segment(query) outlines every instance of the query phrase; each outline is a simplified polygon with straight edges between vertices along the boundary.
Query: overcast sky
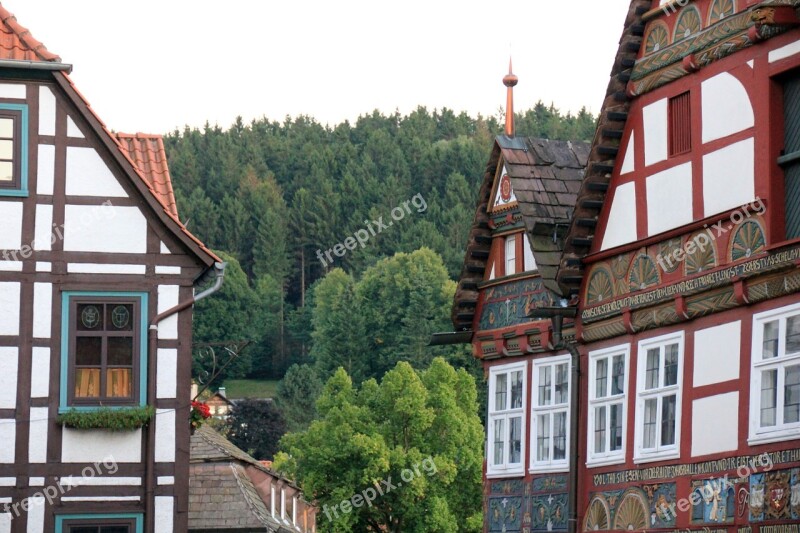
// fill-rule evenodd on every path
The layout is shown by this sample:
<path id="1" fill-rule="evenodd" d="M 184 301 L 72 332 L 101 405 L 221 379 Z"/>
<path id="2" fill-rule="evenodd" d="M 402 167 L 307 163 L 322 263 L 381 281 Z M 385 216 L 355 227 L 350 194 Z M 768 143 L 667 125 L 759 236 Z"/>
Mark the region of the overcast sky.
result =
<path id="1" fill-rule="evenodd" d="M 515 73 L 520 77 L 515 100 L 517 110 L 532 106 L 538 99 L 575 112 L 585 105 L 596 114 L 603 98 L 630 0 L 497 0 L 493 1 L 409 0 L 398 2 L 335 0 L 229 0 L 222 2 L 175 0 L 3 0 L 2 4 L 50 50 L 74 65 L 73 80 L 108 126 L 116 131 L 164 133 L 185 125 L 200 127 L 206 121 L 228 127 L 239 114 L 247 121 L 262 116 L 281 121 L 287 115 L 309 114 L 323 123 L 335 124 L 374 110 L 407 113 L 420 105 L 493 116 L 506 102 L 501 80 L 507 69 L 509 52 L 513 53 Z"/>

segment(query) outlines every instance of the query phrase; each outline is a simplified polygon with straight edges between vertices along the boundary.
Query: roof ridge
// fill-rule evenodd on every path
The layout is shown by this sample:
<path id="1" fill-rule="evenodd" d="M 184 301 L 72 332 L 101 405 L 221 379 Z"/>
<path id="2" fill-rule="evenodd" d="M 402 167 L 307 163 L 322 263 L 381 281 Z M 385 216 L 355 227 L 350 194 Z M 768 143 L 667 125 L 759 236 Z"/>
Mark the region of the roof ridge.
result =
<path id="1" fill-rule="evenodd" d="M 29 29 L 23 26 L 17 21 L 16 16 L 0 4 L 0 22 L 7 27 L 12 34 L 16 36 L 20 43 L 23 45 L 41 61 L 48 62 L 61 62 L 61 58 L 57 55 L 49 51 L 43 43 L 37 39 L 33 37 Z M 30 60 L 30 58 L 9 57 L 3 59 L 25 59 Z M 16 47 L 13 46 L 5 49 L 10 50 Z"/>

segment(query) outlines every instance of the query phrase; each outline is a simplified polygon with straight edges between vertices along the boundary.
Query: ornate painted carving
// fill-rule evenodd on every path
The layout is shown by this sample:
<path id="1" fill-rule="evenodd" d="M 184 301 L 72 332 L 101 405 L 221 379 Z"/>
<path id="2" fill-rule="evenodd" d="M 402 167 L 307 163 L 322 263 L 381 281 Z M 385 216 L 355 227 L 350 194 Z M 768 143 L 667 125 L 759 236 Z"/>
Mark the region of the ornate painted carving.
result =
<path id="1" fill-rule="evenodd" d="M 615 296 L 615 286 L 610 273 L 605 265 L 595 266 L 589 280 L 587 287 L 586 300 L 589 305 L 597 304 L 602 302 Z"/>
<path id="2" fill-rule="evenodd" d="M 700 14 L 695 6 L 688 6 L 683 8 L 677 21 L 673 38 L 673 42 L 677 42 L 697 33 L 702 29 L 702 23 Z"/>
<path id="3" fill-rule="evenodd" d="M 557 475 L 543 476 L 534 478 L 532 485 L 533 492 L 547 492 L 565 490 L 567 486 L 567 476 L 555 474 Z"/>
<path id="4" fill-rule="evenodd" d="M 534 306 L 547 306 L 555 304 L 552 294 L 545 288 L 541 278 L 535 277 L 506 283 L 488 288 L 485 290 L 483 307 L 479 324 L 479 330 L 488 330 L 514 326 L 532 321 L 527 315 Z"/>
<path id="5" fill-rule="evenodd" d="M 631 259 L 629 254 L 624 254 L 619 256 L 614 257 L 611 261 L 611 269 L 614 276 L 618 280 L 624 279 L 627 273 L 630 266 L 630 261 Z"/>
<path id="6" fill-rule="evenodd" d="M 663 22 L 657 21 L 652 24 L 646 39 L 645 50 L 646 55 L 657 52 L 667 47 L 670 43 L 669 35 L 667 27 Z"/>
<path id="7" fill-rule="evenodd" d="M 733 523 L 736 510 L 735 486 L 726 478 L 713 478 L 693 482 L 692 488 L 696 496 L 691 500 L 698 505 L 693 505 L 692 514 L 692 523 L 722 524 L 727 523 Z"/>
<path id="8" fill-rule="evenodd" d="M 730 261 L 737 261 L 743 259 L 748 259 L 752 256 L 762 251 L 766 245 L 766 240 L 762 226 L 757 220 L 749 220 L 742 223 L 736 230 L 731 240 L 730 251 Z"/>
<path id="9" fill-rule="evenodd" d="M 531 526 L 532 530 L 557 531 L 567 530 L 568 494 L 561 494 L 551 494 L 547 496 L 538 496 L 532 497 L 532 501 Z"/>
<path id="10" fill-rule="evenodd" d="M 629 286 L 631 292 L 645 289 L 658 284 L 660 280 L 659 270 L 653 259 L 646 254 L 642 253 L 635 258 L 631 267 L 628 277 Z"/>
<path id="11" fill-rule="evenodd" d="M 638 489 L 633 489 L 624 495 L 615 513 L 613 529 L 620 530 L 644 530 L 648 525 L 648 514 L 647 503 Z"/>
<path id="12" fill-rule="evenodd" d="M 592 494 L 585 515 L 583 526 L 583 531 L 622 530 L 626 531 L 671 528 L 675 526 L 674 506 L 676 502 L 676 483 L 662 483 Z"/>
<path id="13" fill-rule="evenodd" d="M 603 494 L 597 494 L 592 499 L 585 515 L 584 524 L 584 531 L 589 531 L 608 530 L 611 522 L 609 505 Z"/>
<path id="14" fill-rule="evenodd" d="M 709 25 L 714 24 L 725 18 L 733 15 L 736 11 L 736 0 L 714 0 L 709 11 Z"/>
<path id="15" fill-rule="evenodd" d="M 751 522 L 759 522 L 777 520 L 800 520 L 800 469 L 796 468 L 750 475 L 748 504 L 749 508 L 749 517 Z"/>
<path id="16" fill-rule="evenodd" d="M 696 238 L 704 232 L 701 233 L 691 237 L 688 242 L 700 243 L 705 241 L 706 245 L 701 246 L 698 244 L 694 252 L 687 255 L 684 261 L 685 269 L 685 274 L 689 276 L 713 269 L 717 266 L 717 259 L 714 244 L 710 239 L 704 240 Z"/>
<path id="17" fill-rule="evenodd" d="M 679 238 L 674 238 L 659 244 L 659 250 L 658 252 L 659 256 L 666 258 L 670 257 L 674 257 L 674 252 L 682 248 L 682 240 Z M 680 264 L 676 261 L 671 262 L 665 261 L 660 266 L 668 273 L 675 272 L 678 268 Z"/>

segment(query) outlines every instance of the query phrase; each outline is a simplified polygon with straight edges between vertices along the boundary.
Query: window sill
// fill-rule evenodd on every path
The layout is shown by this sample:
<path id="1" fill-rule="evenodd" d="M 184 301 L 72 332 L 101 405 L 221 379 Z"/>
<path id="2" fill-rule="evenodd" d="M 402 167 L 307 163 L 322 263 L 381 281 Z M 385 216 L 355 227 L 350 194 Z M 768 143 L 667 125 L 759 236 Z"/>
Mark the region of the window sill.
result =
<path id="1" fill-rule="evenodd" d="M 650 454 L 644 455 L 634 455 L 634 463 L 637 464 L 657 462 L 667 460 L 676 459 L 680 459 L 680 452 L 677 450 L 671 450 L 664 452 L 654 452 Z"/>
<path id="2" fill-rule="evenodd" d="M 11 190 L 12 189 L 6 190 L 0 189 L 0 197 L 28 197 L 30 192 L 26 189 L 20 189 L 22 190 L 17 189 Z"/>
<path id="3" fill-rule="evenodd" d="M 486 479 L 494 479 L 515 478 L 524 476 L 524 468 L 518 468 L 520 469 L 497 471 L 493 471 L 487 470 Z"/>
<path id="4" fill-rule="evenodd" d="M 751 434 L 748 440 L 748 445 L 759 445 L 793 440 L 797 440 L 800 433 L 800 429 L 796 428 L 788 428 L 781 430 L 777 430 L 773 432 L 753 435 Z"/>
<path id="5" fill-rule="evenodd" d="M 622 454 L 613 456 L 594 459 L 590 459 L 586 461 L 586 466 L 589 468 L 601 467 L 606 466 L 616 465 L 625 463 L 625 455 L 623 452 Z"/>
<path id="6" fill-rule="evenodd" d="M 569 464 L 554 464 L 556 465 L 536 466 L 529 469 L 529 474 L 554 473 L 561 473 L 569 471 Z"/>

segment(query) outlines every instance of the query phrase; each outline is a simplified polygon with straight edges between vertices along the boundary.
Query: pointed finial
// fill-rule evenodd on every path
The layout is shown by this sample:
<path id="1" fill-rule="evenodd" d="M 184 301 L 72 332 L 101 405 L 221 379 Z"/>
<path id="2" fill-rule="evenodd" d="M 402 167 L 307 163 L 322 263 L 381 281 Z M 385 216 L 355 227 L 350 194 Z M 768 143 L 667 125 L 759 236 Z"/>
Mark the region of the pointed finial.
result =
<path id="1" fill-rule="evenodd" d="M 515 133 L 514 118 L 513 93 L 513 87 L 517 85 L 518 81 L 517 76 L 513 74 L 512 59 L 509 57 L 509 73 L 503 78 L 503 82 L 507 89 L 506 121 L 505 126 L 505 132 L 508 137 L 514 137 Z"/>

